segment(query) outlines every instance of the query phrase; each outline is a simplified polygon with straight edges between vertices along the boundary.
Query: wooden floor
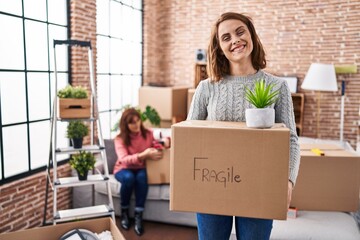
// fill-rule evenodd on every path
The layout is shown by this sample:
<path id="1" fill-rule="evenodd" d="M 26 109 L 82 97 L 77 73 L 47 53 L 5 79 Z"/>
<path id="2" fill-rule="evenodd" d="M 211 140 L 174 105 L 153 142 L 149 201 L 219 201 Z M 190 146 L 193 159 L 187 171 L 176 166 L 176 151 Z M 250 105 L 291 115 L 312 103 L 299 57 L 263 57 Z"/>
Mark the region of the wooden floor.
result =
<path id="1" fill-rule="evenodd" d="M 126 240 L 138 240 L 136 239 L 143 240 L 196 240 L 198 239 L 197 235 L 197 231 L 196 227 L 190 227 L 177 225 L 160 223 L 156 222 L 148 221 L 144 221 L 144 227 L 145 233 L 141 236 L 137 236 L 134 230 L 134 222 L 132 218 L 131 222 L 132 224 L 129 230 L 125 230 L 121 228 L 120 222 L 120 218 L 116 216 L 116 222 L 119 229 L 124 236 Z"/>

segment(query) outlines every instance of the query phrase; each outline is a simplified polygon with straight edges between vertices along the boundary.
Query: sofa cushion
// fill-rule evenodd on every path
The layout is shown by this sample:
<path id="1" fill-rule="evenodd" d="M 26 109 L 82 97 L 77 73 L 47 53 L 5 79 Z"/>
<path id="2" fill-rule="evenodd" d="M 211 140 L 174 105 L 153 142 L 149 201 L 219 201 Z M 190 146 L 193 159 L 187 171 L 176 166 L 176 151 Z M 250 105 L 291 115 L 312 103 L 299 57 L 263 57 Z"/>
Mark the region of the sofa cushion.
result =
<path id="1" fill-rule="evenodd" d="M 112 174 L 113 172 L 114 166 L 117 160 L 117 157 L 115 149 L 114 142 L 112 139 L 104 139 L 105 148 L 107 160 L 109 170 L 109 174 Z"/>

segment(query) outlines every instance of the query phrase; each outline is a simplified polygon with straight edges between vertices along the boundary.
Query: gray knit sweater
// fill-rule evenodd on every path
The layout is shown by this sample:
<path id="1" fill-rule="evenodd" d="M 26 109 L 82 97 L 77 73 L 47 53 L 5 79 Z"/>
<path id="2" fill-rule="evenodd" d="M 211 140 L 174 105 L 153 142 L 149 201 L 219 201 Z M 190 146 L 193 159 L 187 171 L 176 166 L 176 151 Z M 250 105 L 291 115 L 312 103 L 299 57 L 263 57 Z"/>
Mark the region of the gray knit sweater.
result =
<path id="1" fill-rule="evenodd" d="M 286 82 L 282 79 L 276 77 L 260 70 L 253 75 L 243 77 L 235 76 L 225 76 L 220 82 L 212 82 L 208 79 L 201 81 L 198 86 L 193 97 L 187 119 L 190 120 L 205 120 L 224 121 L 245 122 L 245 108 L 255 108 L 245 98 L 245 86 L 253 90 L 255 81 L 261 78 L 265 79 L 266 83 L 276 83 L 276 88 L 280 90 L 280 94 L 276 103 L 272 106 L 275 110 L 275 122 L 280 123 L 284 123 L 290 130 L 290 149 L 289 172 L 289 178 L 295 185 L 300 163 L 300 152 L 296 130 L 292 100 L 290 91 Z"/>

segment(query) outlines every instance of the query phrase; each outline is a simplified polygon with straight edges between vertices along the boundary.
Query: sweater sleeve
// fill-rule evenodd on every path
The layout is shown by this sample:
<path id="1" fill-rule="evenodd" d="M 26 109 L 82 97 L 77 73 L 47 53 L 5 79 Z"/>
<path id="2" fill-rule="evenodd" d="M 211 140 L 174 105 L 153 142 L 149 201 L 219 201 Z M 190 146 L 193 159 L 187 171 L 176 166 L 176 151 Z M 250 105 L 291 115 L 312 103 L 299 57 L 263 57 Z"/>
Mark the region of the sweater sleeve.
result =
<path id="1" fill-rule="evenodd" d="M 127 147 L 126 147 L 121 138 L 115 138 L 114 142 L 116 154 L 117 154 L 118 159 L 116 163 L 116 165 L 122 163 L 128 165 L 140 165 L 143 163 L 139 160 L 137 152 L 136 154 L 129 154 Z"/>
<path id="2" fill-rule="evenodd" d="M 196 89 L 193 97 L 192 100 L 187 118 L 187 120 L 206 120 L 208 114 L 207 111 L 207 107 L 209 100 L 209 90 L 208 88 L 209 84 L 209 80 L 205 80 L 201 81 Z"/>
<path id="3" fill-rule="evenodd" d="M 290 148 L 289 171 L 289 180 L 295 185 L 299 169 L 300 163 L 300 150 L 297 133 L 296 132 L 296 125 L 295 120 L 292 100 L 291 93 L 285 81 L 281 83 L 280 91 L 280 95 L 275 106 L 275 121 L 278 123 L 284 123 L 290 130 Z"/>

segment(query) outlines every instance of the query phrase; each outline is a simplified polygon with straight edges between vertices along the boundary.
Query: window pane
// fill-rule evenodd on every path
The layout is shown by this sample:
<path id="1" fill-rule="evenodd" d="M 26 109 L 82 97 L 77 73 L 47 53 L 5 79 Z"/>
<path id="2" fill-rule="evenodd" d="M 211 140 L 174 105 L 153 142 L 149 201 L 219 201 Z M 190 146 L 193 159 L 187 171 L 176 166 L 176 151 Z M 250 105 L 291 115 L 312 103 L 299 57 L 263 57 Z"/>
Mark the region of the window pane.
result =
<path id="1" fill-rule="evenodd" d="M 123 64 L 119 67 L 123 70 L 122 73 L 127 74 L 141 74 L 142 70 L 142 51 L 141 44 L 137 43 L 128 42 L 124 42 L 123 45 L 124 45 L 123 50 L 124 48 L 124 56 L 133 56 L 130 58 L 122 58 L 121 64 Z"/>
<path id="2" fill-rule="evenodd" d="M 142 12 L 140 11 L 133 11 L 132 24 L 133 28 L 132 29 L 132 34 L 133 38 L 132 39 L 133 41 L 138 43 L 142 42 Z"/>
<path id="3" fill-rule="evenodd" d="M 111 128 L 112 128 L 117 125 L 119 124 L 117 123 L 119 123 L 122 112 L 121 111 L 115 112 L 117 111 L 114 111 L 110 112 L 111 121 L 110 123 Z M 119 130 L 115 131 L 112 131 L 111 134 L 111 138 L 115 137 L 118 133 L 119 135 Z"/>
<path id="4" fill-rule="evenodd" d="M 57 144 L 56 144 L 58 148 L 65 148 L 69 146 L 69 140 L 66 136 L 66 133 L 68 122 L 65 122 L 57 121 Z M 64 154 L 61 154 L 57 155 L 57 160 L 60 160 L 65 159 L 69 157 L 69 155 Z"/>
<path id="5" fill-rule="evenodd" d="M 122 7 L 122 6 L 119 2 L 111 1 L 110 4 L 110 35 L 113 37 L 120 38 L 122 29 L 119 25 L 121 25 Z"/>
<path id="6" fill-rule="evenodd" d="M 109 38 L 107 37 L 97 36 L 97 72 L 100 73 L 108 73 L 110 72 L 109 67 Z"/>
<path id="7" fill-rule="evenodd" d="M 46 0 L 24 0 L 24 13 L 25 17 L 46 21 Z"/>
<path id="8" fill-rule="evenodd" d="M 27 139 L 28 141 L 27 128 L 25 124 L 24 125 L 20 125 L 8 127 L 3 128 L 3 135 L 4 167 L 5 177 L 9 177 L 20 173 L 28 171 L 29 167 L 28 162 L 28 144 Z"/>
<path id="9" fill-rule="evenodd" d="M 126 67 L 126 66 L 123 65 L 129 60 L 129 57 L 127 57 L 132 55 L 125 55 L 122 49 L 122 41 L 121 41 L 117 39 L 111 39 L 110 52 L 110 69 L 111 73 L 116 74 L 123 72 Z"/>
<path id="10" fill-rule="evenodd" d="M 53 40 L 67 40 L 67 29 L 66 27 L 62 27 L 51 25 L 49 27 L 49 42 L 50 62 L 50 70 L 54 72 L 54 49 Z M 56 57 L 57 71 L 67 71 L 68 67 L 68 47 L 65 45 L 57 45 L 56 48 Z"/>
<path id="11" fill-rule="evenodd" d="M 123 105 L 122 98 L 122 93 L 123 93 L 122 89 L 122 85 L 121 76 L 116 75 L 110 77 L 110 85 L 111 91 L 110 89 L 111 101 L 111 108 L 112 110 L 116 109 L 120 109 Z"/>
<path id="12" fill-rule="evenodd" d="M 99 114 L 101 125 L 102 134 L 104 139 L 109 139 L 111 138 L 110 131 L 111 129 L 109 119 L 109 112 L 104 112 L 106 113 L 101 113 Z"/>
<path id="13" fill-rule="evenodd" d="M 129 105 L 136 106 L 138 101 L 137 99 L 138 99 L 139 84 L 133 76 L 123 76 L 122 79 L 122 85 L 121 83 L 122 89 L 121 88 L 122 101 L 123 105 Z"/>
<path id="14" fill-rule="evenodd" d="M 20 0 L 4 0 L 0 1 L 0 7 L 1 11 L 5 12 L 10 13 L 21 16 L 22 14 L 22 1 Z M 0 26 L 2 21 L 0 19 Z"/>
<path id="15" fill-rule="evenodd" d="M 96 18 L 97 26 L 97 33 L 100 34 L 105 35 L 109 35 L 109 1 L 107 0 L 97 0 L 97 6 L 96 4 L 97 10 L 97 20 Z"/>
<path id="16" fill-rule="evenodd" d="M 67 0 L 50 0 L 52 1 L 48 1 L 48 12 L 49 22 L 52 23 L 63 25 L 67 25 Z"/>
<path id="17" fill-rule="evenodd" d="M 132 4 L 134 8 L 141 10 L 142 8 L 142 1 L 140 0 L 133 0 L 133 4 Z"/>
<path id="18" fill-rule="evenodd" d="M 49 108 L 50 99 L 49 98 L 49 75 L 46 73 L 28 73 L 28 91 L 29 113 L 29 119 L 30 121 L 34 120 L 45 119 L 50 117 Z"/>
<path id="19" fill-rule="evenodd" d="M 109 92 L 110 88 L 109 83 L 109 76 L 107 75 L 98 75 L 97 78 L 97 91 L 98 103 L 99 111 L 105 111 L 109 109 L 110 109 L 110 105 Z M 120 95 L 120 90 L 119 93 Z"/>
<path id="20" fill-rule="evenodd" d="M 2 123 L 3 125 L 8 124 L 26 121 L 26 101 L 25 96 L 26 98 L 25 85 L 25 77 L 24 73 L 16 73 L 0 72 L 1 103 Z"/>
<path id="21" fill-rule="evenodd" d="M 33 169 L 44 166 L 48 165 L 50 146 L 50 121 L 45 121 L 41 122 L 31 123 L 29 127 L 30 127 L 30 143 L 31 163 L 31 169 Z"/>
<path id="22" fill-rule="evenodd" d="M 0 14 L 0 51 L 1 55 L 0 60 L 0 69 L 17 69 L 24 70 L 24 55 L 23 32 L 23 28 L 22 19 L 3 15 Z"/>
<path id="23" fill-rule="evenodd" d="M 26 50 L 27 66 L 28 70 L 48 70 L 48 62 L 47 39 L 47 28 L 46 24 L 29 20 L 25 20 L 26 40 Z"/>

